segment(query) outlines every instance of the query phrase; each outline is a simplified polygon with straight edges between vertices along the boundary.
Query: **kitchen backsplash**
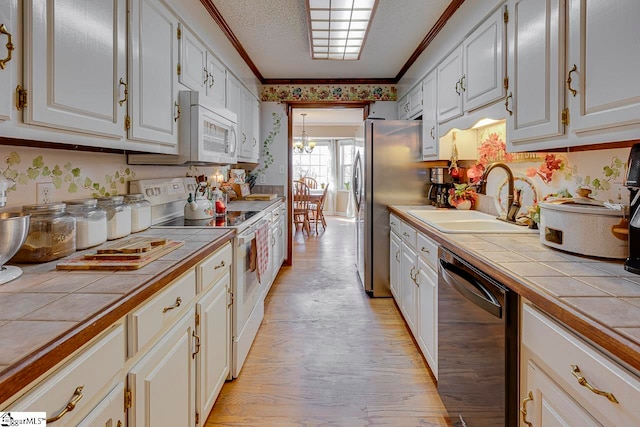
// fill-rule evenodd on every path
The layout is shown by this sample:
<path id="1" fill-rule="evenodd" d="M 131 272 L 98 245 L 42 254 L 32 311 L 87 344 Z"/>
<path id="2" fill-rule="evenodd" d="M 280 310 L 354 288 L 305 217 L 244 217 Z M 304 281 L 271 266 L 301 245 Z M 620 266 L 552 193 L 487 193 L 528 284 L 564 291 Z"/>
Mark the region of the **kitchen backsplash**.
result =
<path id="1" fill-rule="evenodd" d="M 493 161 L 502 161 L 508 164 L 514 175 L 516 188 L 522 189 L 523 205 L 528 206 L 532 204 L 534 198 L 540 200 L 547 195 L 566 190 L 577 197 L 577 188 L 587 188 L 591 190 L 591 197 L 604 201 L 609 200 L 625 204 L 629 204 L 629 192 L 623 185 L 624 177 L 630 148 L 564 153 L 505 153 L 505 124 L 497 124 L 478 129 L 478 161 L 467 171 L 469 178 L 477 180 L 482 173 L 483 166 Z M 498 169 L 491 173 L 487 186 L 487 194 L 495 197 L 502 206 L 506 206 L 506 174 Z"/>
<path id="2" fill-rule="evenodd" d="M 151 166 L 127 165 L 125 155 L 36 148 L 3 146 L 0 150 L 1 157 L 0 172 L 14 184 L 8 191 L 7 200 L 7 208 L 14 208 L 38 202 L 36 196 L 38 183 L 52 183 L 54 188 L 50 198 L 51 202 L 80 198 L 119 194 L 126 194 L 128 190 L 128 181 L 137 179 L 159 178 L 206 175 L 210 177 L 219 172 L 224 176 L 228 176 L 227 167 L 197 167 Z"/>

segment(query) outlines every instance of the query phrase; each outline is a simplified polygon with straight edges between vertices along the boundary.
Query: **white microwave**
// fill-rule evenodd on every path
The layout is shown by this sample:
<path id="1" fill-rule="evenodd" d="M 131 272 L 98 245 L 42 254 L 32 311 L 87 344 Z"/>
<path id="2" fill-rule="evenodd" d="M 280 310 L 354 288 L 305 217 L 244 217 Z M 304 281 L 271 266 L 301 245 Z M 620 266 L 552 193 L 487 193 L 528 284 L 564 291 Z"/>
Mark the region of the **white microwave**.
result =
<path id="1" fill-rule="evenodd" d="M 193 165 L 232 164 L 237 163 L 237 150 L 238 146 L 237 133 L 237 115 L 228 109 L 207 104 L 203 96 L 197 91 L 180 91 L 179 96 L 181 115 L 179 122 L 178 154 L 128 154 L 128 164 L 175 165 Z"/>

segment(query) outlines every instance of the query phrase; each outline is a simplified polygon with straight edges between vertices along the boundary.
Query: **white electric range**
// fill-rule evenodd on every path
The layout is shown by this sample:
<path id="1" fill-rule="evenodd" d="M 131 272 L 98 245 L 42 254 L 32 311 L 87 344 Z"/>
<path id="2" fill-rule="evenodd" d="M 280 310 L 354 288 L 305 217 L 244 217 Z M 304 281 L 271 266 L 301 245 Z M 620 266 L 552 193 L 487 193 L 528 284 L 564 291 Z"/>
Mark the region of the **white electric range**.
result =
<path id="1" fill-rule="evenodd" d="M 258 228 L 268 223 L 263 210 L 243 210 L 245 203 L 228 203 L 226 215 L 200 220 L 189 220 L 184 218 L 184 209 L 189 193 L 194 193 L 197 187 L 195 177 L 182 177 L 178 178 L 137 180 L 130 182 L 130 193 L 143 193 L 152 206 L 152 228 L 171 228 L 176 229 L 188 227 L 207 228 L 221 228 L 236 229 L 236 234 L 232 242 L 233 247 L 232 288 L 232 351 L 230 375 L 233 379 L 238 376 L 264 316 L 264 286 L 259 282 L 256 268 L 250 261 L 251 248 Z"/>

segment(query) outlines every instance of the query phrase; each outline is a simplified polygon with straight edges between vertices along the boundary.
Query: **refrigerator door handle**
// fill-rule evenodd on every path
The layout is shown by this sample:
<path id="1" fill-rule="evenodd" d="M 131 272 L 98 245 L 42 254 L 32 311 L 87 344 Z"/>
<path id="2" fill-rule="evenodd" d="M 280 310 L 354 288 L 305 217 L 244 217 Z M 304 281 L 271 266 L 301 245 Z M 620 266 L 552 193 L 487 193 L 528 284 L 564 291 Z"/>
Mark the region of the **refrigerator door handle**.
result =
<path id="1" fill-rule="evenodd" d="M 353 171 L 353 183 L 352 190 L 354 198 L 354 203 L 358 212 L 360 210 L 361 194 L 361 190 L 360 186 L 361 182 L 360 178 L 361 174 L 362 163 L 360 155 L 360 152 L 357 152 L 354 162 Z"/>

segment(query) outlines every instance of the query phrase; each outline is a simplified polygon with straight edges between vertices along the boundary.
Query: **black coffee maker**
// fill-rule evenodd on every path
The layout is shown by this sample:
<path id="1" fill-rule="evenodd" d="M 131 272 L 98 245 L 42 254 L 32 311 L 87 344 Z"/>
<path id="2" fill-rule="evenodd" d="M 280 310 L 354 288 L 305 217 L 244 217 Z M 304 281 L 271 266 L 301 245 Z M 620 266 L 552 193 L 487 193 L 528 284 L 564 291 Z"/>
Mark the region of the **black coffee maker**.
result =
<path id="1" fill-rule="evenodd" d="M 429 201 L 438 208 L 447 208 L 451 207 L 448 201 L 449 193 L 449 189 L 453 188 L 453 179 L 447 167 L 436 167 L 431 169 L 430 177 L 431 183 L 428 194 Z"/>
<path id="2" fill-rule="evenodd" d="M 627 175 L 624 185 L 630 190 L 630 200 L 629 215 L 631 219 L 629 223 L 629 234 L 628 238 L 629 250 L 629 256 L 624 264 L 624 269 L 633 273 L 640 274 L 640 209 L 638 209 L 640 205 L 640 144 L 636 144 L 632 146 L 627 165 Z"/>

